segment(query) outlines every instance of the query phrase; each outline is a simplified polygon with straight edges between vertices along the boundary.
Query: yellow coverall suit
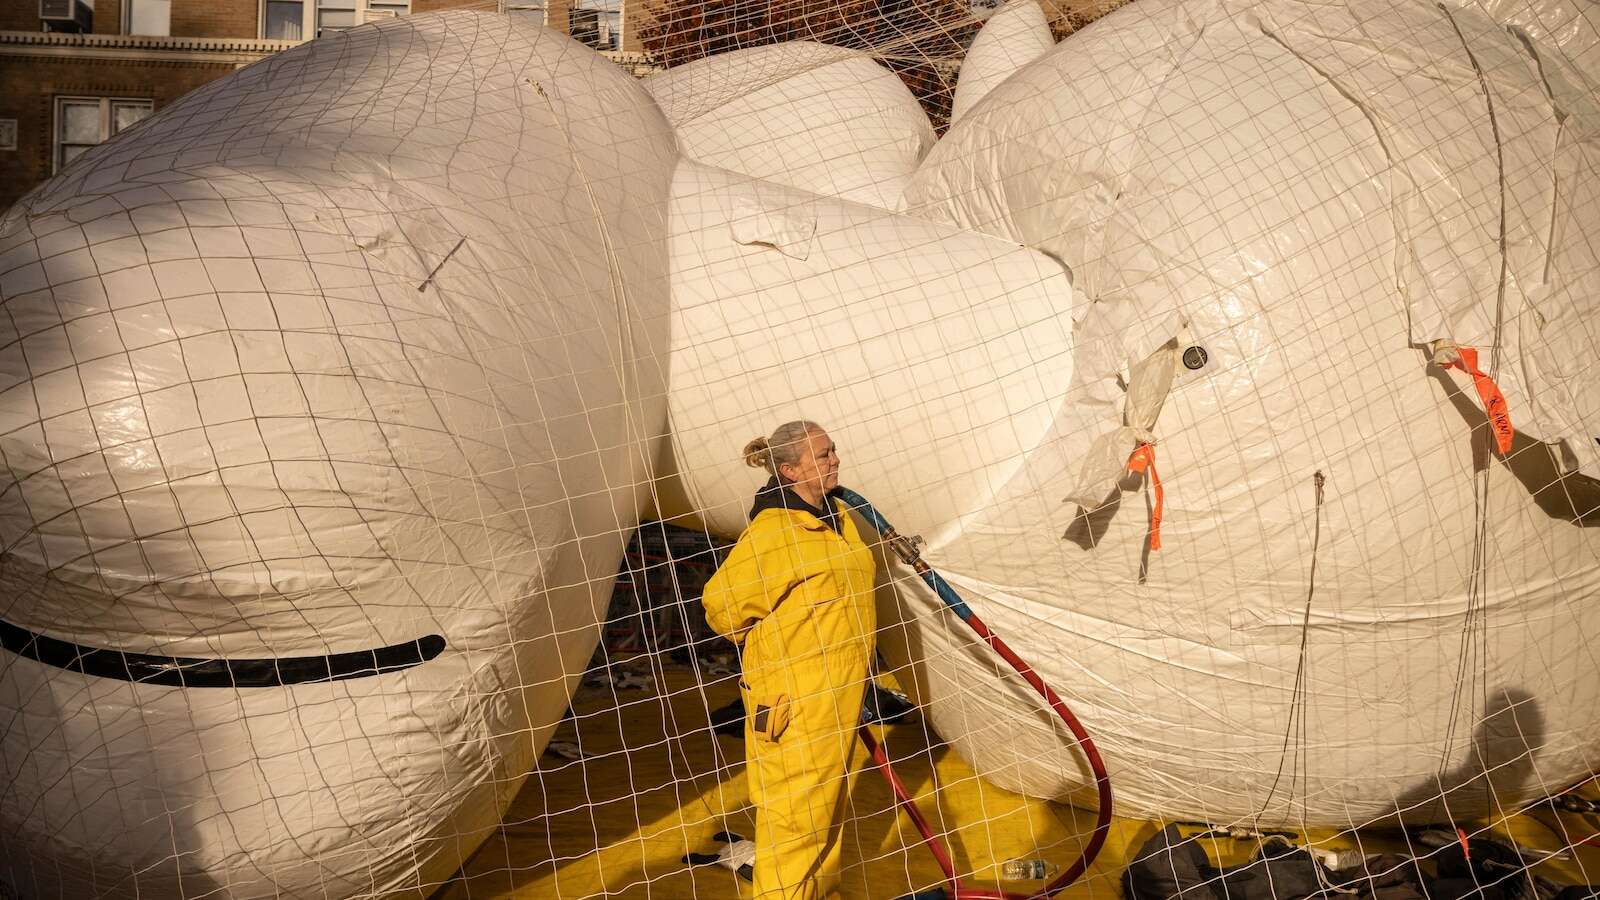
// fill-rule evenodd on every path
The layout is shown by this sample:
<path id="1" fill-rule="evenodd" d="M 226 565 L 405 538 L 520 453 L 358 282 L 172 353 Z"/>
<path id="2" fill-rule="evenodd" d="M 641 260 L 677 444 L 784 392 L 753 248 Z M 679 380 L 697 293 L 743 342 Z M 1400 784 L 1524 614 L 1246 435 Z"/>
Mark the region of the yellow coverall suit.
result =
<path id="1" fill-rule="evenodd" d="M 838 897 L 843 823 L 855 768 L 851 762 L 869 666 L 875 649 L 874 560 L 842 502 L 826 497 L 838 509 L 839 533 L 809 512 L 779 508 L 761 509 L 706 587 L 703 600 L 710 627 L 742 645 L 742 696 L 746 712 L 745 744 L 751 798 L 756 808 L 754 888 L 758 900 L 815 900 Z"/>

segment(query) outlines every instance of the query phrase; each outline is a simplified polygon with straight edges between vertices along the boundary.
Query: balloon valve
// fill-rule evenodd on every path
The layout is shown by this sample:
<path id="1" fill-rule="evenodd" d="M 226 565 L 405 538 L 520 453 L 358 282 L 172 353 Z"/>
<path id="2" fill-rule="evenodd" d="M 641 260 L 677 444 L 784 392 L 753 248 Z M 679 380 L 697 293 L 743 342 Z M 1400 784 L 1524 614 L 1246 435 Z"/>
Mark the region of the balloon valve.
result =
<path id="1" fill-rule="evenodd" d="M 888 541 L 891 550 L 907 565 L 915 565 L 920 559 L 921 549 L 925 540 L 919 535 L 907 536 L 892 532 Z"/>

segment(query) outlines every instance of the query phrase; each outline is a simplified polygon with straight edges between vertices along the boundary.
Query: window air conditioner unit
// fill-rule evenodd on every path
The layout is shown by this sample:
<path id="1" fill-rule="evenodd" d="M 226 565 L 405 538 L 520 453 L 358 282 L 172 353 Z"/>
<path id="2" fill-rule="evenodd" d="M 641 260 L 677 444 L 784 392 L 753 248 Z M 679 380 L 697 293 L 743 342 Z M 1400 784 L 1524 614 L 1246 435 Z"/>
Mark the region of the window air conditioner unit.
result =
<path id="1" fill-rule="evenodd" d="M 74 30 L 70 27 L 75 25 L 77 30 L 83 32 L 92 32 L 92 9 L 82 0 L 39 0 L 39 18 L 46 23 L 50 23 L 52 30 Z"/>
<path id="2" fill-rule="evenodd" d="M 398 11 L 391 9 L 369 9 L 364 10 L 364 22 L 372 22 L 396 18 L 398 15 Z"/>

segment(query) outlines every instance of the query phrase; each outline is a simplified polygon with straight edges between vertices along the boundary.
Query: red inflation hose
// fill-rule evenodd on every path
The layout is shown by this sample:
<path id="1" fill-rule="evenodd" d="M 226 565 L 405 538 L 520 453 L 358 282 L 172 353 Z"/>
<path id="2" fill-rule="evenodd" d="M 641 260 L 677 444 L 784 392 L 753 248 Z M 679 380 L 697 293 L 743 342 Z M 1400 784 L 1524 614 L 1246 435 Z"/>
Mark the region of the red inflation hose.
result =
<path id="1" fill-rule="evenodd" d="M 1113 800 L 1110 780 L 1101 756 L 1086 729 L 1053 689 L 967 606 L 943 578 L 922 560 L 916 541 L 900 535 L 860 494 L 841 488 L 842 499 L 869 519 L 890 548 L 935 590 L 936 594 L 1038 693 L 1072 732 L 1094 775 L 1098 794 L 1097 823 L 1089 841 L 1073 864 L 1041 890 L 1031 894 L 970 887 L 960 881 L 951 858 L 914 801 L 894 773 L 886 752 L 864 723 L 857 729 L 877 768 L 889 784 L 899 806 L 916 825 L 947 878 L 948 888 L 916 894 L 901 900 L 932 900 L 937 896 L 950 900 L 1047 900 L 1081 877 L 1100 852 L 1109 830 Z"/>
<path id="2" fill-rule="evenodd" d="M 867 724 L 863 723 L 858 727 L 860 738 L 870 752 L 874 763 L 894 794 L 897 803 L 913 822 L 923 836 L 926 843 L 942 869 L 951 880 L 955 881 L 954 866 L 943 843 L 933 831 L 927 820 L 894 771 L 884 746 L 873 736 Z"/>

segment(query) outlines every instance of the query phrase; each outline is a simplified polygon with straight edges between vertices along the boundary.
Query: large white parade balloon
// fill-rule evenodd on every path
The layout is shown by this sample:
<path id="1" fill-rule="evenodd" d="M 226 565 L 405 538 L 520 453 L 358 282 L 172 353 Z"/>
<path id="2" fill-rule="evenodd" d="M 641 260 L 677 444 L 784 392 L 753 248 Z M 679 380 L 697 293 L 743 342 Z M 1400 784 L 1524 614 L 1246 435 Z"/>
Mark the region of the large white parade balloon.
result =
<path id="1" fill-rule="evenodd" d="M 1002 10 L 973 45 L 949 130 L 938 139 L 912 94 L 867 55 L 810 44 L 758 48 L 700 61 L 639 83 L 582 45 L 506 17 L 468 13 L 412 16 L 314 41 L 205 87 L 85 157 L 13 209 L 0 226 L 0 474 L 0 879 L 36 897 L 425 897 L 495 825 L 560 716 L 595 643 L 623 545 L 643 509 L 696 513 L 725 535 L 739 532 L 755 484 L 738 448 L 785 419 L 821 420 L 841 445 L 849 484 L 929 546 L 928 559 L 1072 704 L 1105 753 L 1123 814 L 1354 826 L 1394 811 L 1469 816 L 1541 796 L 1592 771 L 1600 721 L 1597 490 L 1600 371 L 1592 361 L 1600 282 L 1600 16 L 1556 2 L 1136 2 L 1054 46 L 1036 8 Z M 884 649 L 905 665 L 937 731 L 994 783 L 1065 799 L 1089 783 L 1072 743 L 903 569 L 884 586 Z M 669 424 L 682 491 L 658 484 L 657 447 Z"/>
<path id="2" fill-rule="evenodd" d="M 1600 99 L 1581 67 L 1594 48 L 1600 8 L 1416 3 L 1146 2 L 1123 8 L 1041 54 L 1045 23 L 1026 5 L 991 18 L 965 63 L 954 123 L 917 167 L 894 215 L 848 204 L 787 196 L 681 165 L 674 184 L 671 415 L 680 468 L 708 522 L 735 534 L 752 484 L 735 453 L 745 438 L 800 413 L 827 423 L 842 448 L 849 482 L 907 531 L 927 537 L 929 561 L 1064 695 L 1096 736 L 1125 815 L 1354 826 L 1401 808 L 1412 822 L 1510 809 L 1590 774 L 1600 722 L 1593 636 L 1600 627 L 1600 514 L 1600 372 L 1592 353 L 1600 311 Z M 886 628 L 881 642 L 907 663 L 936 730 L 993 782 L 1037 796 L 1070 797 L 1093 780 L 1056 719 L 912 577 L 893 585 L 907 627 Z M 1504 451 L 1492 440 L 1474 378 L 1442 366 L 1467 356 L 1501 392 L 1517 435 Z M 1142 442 L 1164 487 L 1158 550 L 1152 541 L 1153 484 L 1127 467 Z M 751 83 L 754 52 L 699 63 Z M 754 209 L 765 217 L 782 236 L 753 241 L 739 229 Z"/>
<path id="3" fill-rule="evenodd" d="M 124 138 L 98 148 L 10 211 L 0 243 L 7 338 L 3 355 L 0 609 L 8 651 L 0 662 L 1 876 L 28 897 L 426 897 L 496 825 L 559 718 L 592 652 L 625 542 L 643 504 L 664 416 L 666 213 L 676 147 L 667 122 L 633 77 L 565 37 L 498 16 L 421 16 L 292 49 L 189 95 Z"/>
<path id="4" fill-rule="evenodd" d="M 1099 21 L 995 88 L 944 136 L 908 188 L 908 207 L 937 220 L 1012 239 L 1061 259 L 1074 273 L 1071 383 L 1004 483 L 969 507 L 933 550 L 934 563 L 1070 697 L 1109 760 L 1122 814 L 1354 826 L 1401 807 L 1412 821 L 1501 813 L 1594 772 L 1600 685 L 1595 675 L 1600 583 L 1600 372 L 1594 354 L 1600 295 L 1600 99 L 1575 58 L 1542 36 L 1537 18 L 1491 17 L 1474 5 L 1354 2 L 1137 3 Z M 1036 795 L 1060 795 L 1086 780 L 1043 715 L 1025 716 L 1014 683 L 993 678 L 945 622 L 929 621 L 913 635 L 936 728 L 997 782 Z M 1140 439 L 1151 440 L 1166 500 L 1158 550 L 1149 539 L 1151 491 L 1130 495 L 1100 460 L 1126 461 Z M 1475 357 L 1502 393 L 1517 435 L 1493 439 L 1474 377 L 1435 365 Z M 1600 7 L 1549 3 L 1592 49 Z"/>

